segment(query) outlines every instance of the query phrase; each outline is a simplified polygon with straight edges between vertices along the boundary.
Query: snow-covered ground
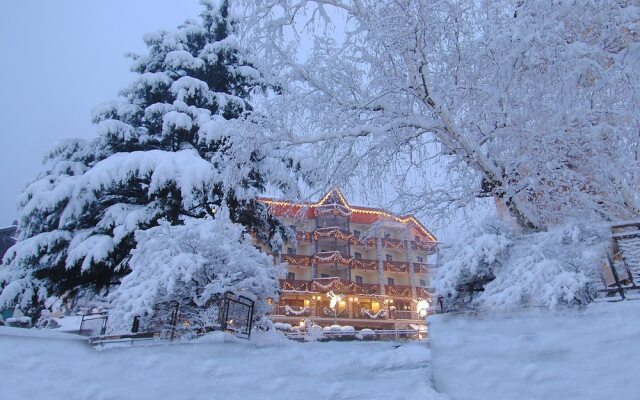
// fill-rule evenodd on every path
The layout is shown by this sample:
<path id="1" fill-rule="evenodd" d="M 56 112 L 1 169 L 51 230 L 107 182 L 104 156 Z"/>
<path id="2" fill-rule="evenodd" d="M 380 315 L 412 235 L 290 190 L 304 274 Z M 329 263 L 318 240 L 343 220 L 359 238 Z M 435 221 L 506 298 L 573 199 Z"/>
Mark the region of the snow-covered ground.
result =
<path id="1" fill-rule="evenodd" d="M 89 347 L 83 340 L 61 340 L 79 338 L 74 335 L 57 332 L 0 327 L 0 375 L 1 399 L 96 399 L 208 399 L 348 399 L 385 400 L 414 398 L 424 400 L 449 398 L 435 393 L 431 387 L 430 355 L 427 343 L 357 342 L 299 343 L 269 336 L 257 336 L 249 342 L 218 334 L 202 338 L 197 342 L 169 345 L 149 345 L 142 347 L 115 348 L 99 351 Z"/>
<path id="2" fill-rule="evenodd" d="M 592 304 L 583 312 L 574 312 L 525 311 L 497 316 L 479 316 L 441 315 L 431 318 L 429 326 L 435 388 L 448 394 L 455 400 L 522 399 L 532 400 L 577 399 L 601 400 L 616 399 L 639 399 L 640 395 L 636 384 L 640 371 L 637 355 L 640 348 L 640 299 L 626 302 Z"/>

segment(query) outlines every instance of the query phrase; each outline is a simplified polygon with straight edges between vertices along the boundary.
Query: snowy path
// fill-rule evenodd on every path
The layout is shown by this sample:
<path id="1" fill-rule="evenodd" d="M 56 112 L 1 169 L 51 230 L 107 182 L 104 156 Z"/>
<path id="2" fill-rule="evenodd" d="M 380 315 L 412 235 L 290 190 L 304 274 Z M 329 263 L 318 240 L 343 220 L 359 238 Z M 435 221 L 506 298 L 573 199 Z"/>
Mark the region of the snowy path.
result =
<path id="1" fill-rule="evenodd" d="M 395 347 L 393 343 L 371 342 L 298 343 L 286 341 L 260 345 L 245 342 L 197 343 L 126 348 L 97 351 L 78 341 L 14 336 L 8 334 L 7 328 L 0 328 L 0 385 L 5 399 L 80 399 L 84 400 L 129 399 L 225 399 L 350 399 L 385 400 L 414 398 L 424 400 L 448 398 L 435 393 L 430 385 L 430 356 L 426 343 L 410 343 Z"/>

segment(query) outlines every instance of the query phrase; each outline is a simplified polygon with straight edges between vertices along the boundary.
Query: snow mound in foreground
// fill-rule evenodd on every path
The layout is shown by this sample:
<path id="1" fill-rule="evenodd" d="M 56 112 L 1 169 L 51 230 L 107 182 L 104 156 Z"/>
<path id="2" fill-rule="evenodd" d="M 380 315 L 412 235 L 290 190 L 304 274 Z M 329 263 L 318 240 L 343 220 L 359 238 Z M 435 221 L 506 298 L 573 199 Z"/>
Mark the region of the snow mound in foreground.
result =
<path id="1" fill-rule="evenodd" d="M 430 317 L 429 326 L 435 389 L 448 393 L 453 399 L 498 399 L 557 400 L 576 399 L 605 400 L 617 398 L 634 398 L 633 382 L 640 376 L 640 365 L 634 356 L 639 348 L 640 326 L 635 317 L 640 313 L 640 300 L 615 303 L 591 303 L 584 313 L 573 310 L 551 313 L 547 311 L 530 309 L 498 315 L 476 315 L 444 314 Z"/>
<path id="2" fill-rule="evenodd" d="M 3 334 L 4 328 L 0 328 L 0 368 L 3 382 L 12 383 L 3 386 L 3 398 L 64 400 L 107 399 L 175 399 L 208 400 L 222 398 L 226 400 L 265 399 L 302 399 L 312 397 L 320 399 L 368 399 L 403 400 L 410 398 L 426 400 L 448 399 L 433 390 L 430 383 L 429 350 L 424 342 L 410 343 L 401 345 L 385 342 L 363 342 L 299 343 L 288 341 L 284 344 L 262 344 L 258 335 L 250 341 L 228 342 L 219 335 L 207 336 L 201 340 L 208 343 L 189 343 L 121 348 L 104 351 L 96 351 L 82 342 L 7 336 Z"/>

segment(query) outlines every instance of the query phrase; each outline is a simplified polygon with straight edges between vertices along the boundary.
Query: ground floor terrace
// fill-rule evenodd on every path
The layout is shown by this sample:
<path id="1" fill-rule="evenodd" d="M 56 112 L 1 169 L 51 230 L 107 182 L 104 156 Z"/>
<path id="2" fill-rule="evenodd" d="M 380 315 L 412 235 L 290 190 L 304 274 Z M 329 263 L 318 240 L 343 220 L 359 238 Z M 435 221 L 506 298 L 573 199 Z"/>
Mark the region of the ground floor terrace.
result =
<path id="1" fill-rule="evenodd" d="M 358 329 L 416 329 L 425 324 L 424 301 L 430 302 L 430 295 L 425 288 L 415 288 L 417 296 L 413 296 L 411 286 L 360 284 L 333 278 L 308 281 L 281 280 L 283 292 L 278 302 L 274 305 L 270 318 L 275 322 L 283 322 L 295 325 L 308 319 L 322 326 L 337 325 L 348 325 Z"/>

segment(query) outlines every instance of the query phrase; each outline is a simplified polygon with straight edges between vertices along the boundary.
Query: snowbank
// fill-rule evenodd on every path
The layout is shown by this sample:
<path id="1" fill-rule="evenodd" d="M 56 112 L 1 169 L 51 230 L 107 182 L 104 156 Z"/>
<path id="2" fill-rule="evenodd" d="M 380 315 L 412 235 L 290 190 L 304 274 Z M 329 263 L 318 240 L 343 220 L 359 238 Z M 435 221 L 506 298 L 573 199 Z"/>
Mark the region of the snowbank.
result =
<path id="1" fill-rule="evenodd" d="M 640 367 L 634 355 L 640 347 L 640 325 L 636 319 L 640 312 L 640 301 L 592 304 L 583 312 L 561 312 L 553 313 L 530 310 L 510 313 L 499 316 L 473 316 L 446 314 L 430 317 L 429 324 L 435 387 L 440 391 L 448 393 L 453 399 L 475 400 L 496 399 L 588 399 L 593 400 L 634 397 L 633 383 L 640 374 Z"/>
<path id="2" fill-rule="evenodd" d="M 3 399 L 85 399 L 188 399 L 192 400 L 299 399 L 309 398 L 328 399 L 404 400 L 408 398 L 428 400 L 449 398 L 435 393 L 430 384 L 429 350 L 425 343 L 410 343 L 399 345 L 387 342 L 361 342 L 299 343 L 278 339 L 271 334 L 265 333 L 249 340 L 230 341 L 221 334 L 206 335 L 197 343 L 135 347 L 96 351 L 83 342 L 54 340 L 50 338 L 36 339 L 3 335 L 0 339 L 0 365 Z M 50 334 L 72 336 L 56 332 L 46 332 Z M 21 329 L 22 333 L 37 331 Z M 0 328 L 1 333 L 9 328 Z"/>

